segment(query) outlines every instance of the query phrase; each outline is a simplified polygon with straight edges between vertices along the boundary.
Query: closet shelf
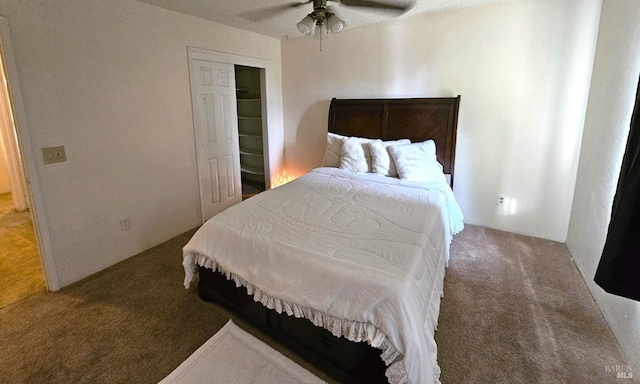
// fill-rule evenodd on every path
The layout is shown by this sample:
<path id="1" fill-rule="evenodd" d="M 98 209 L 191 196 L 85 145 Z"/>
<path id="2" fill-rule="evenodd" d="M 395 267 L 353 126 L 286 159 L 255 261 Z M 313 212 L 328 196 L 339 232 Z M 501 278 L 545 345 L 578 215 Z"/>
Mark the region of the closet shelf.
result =
<path id="1" fill-rule="evenodd" d="M 241 164 L 241 171 L 249 174 L 260 175 L 264 175 L 264 169 L 260 168 L 261 167 L 252 166 L 244 164 Z"/>
<path id="2" fill-rule="evenodd" d="M 251 188 L 247 189 L 252 192 L 264 191 L 266 184 L 266 173 L 264 142 L 264 131 L 266 124 L 264 117 L 263 102 L 261 82 L 261 73 L 259 69 L 242 66 L 236 66 L 236 99 L 239 147 L 241 175 L 243 186 L 243 194 L 247 183 L 252 184 Z"/>
<path id="3" fill-rule="evenodd" d="M 262 137 L 262 134 L 260 133 L 242 132 L 239 132 L 238 135 L 242 137 L 254 137 L 258 138 Z"/>
<path id="4" fill-rule="evenodd" d="M 263 156 L 263 152 L 262 150 L 239 147 L 241 148 L 239 150 L 241 155 L 242 155 Z"/>

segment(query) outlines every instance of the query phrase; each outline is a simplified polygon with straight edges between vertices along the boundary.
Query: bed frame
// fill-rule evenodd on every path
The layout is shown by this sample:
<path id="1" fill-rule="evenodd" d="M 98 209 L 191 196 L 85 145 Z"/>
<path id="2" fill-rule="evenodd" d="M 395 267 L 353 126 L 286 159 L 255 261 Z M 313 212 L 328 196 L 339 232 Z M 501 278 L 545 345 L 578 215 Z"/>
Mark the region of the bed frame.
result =
<path id="1" fill-rule="evenodd" d="M 409 139 L 413 142 L 418 142 L 433 139 L 436 144 L 438 161 L 443 165 L 444 173 L 450 176 L 450 185 L 453 186 L 458 113 L 460 101 L 460 96 L 453 98 L 420 98 L 398 99 L 332 99 L 329 112 L 328 131 L 339 135 L 372 138 L 377 138 L 385 140 Z"/>
<path id="2" fill-rule="evenodd" d="M 201 299 L 219 303 L 232 310 L 292 349 L 298 355 L 340 382 L 369 384 L 388 383 L 384 373 L 386 368 L 380 356 L 380 351 L 364 343 L 356 343 L 334 336 L 323 328 L 316 327 L 308 320 L 291 317 L 266 308 L 253 300 L 244 287 L 236 287 L 234 282 L 228 280 L 220 273 L 200 267 L 198 288 Z M 407 138 L 414 142 L 432 139 L 436 142 L 438 160 L 443 166 L 445 174 L 450 175 L 450 183 L 453 187 L 457 120 L 460 100 L 458 96 L 453 98 L 368 99 L 332 99 L 329 111 L 328 131 L 342 135 L 391 140 Z"/>

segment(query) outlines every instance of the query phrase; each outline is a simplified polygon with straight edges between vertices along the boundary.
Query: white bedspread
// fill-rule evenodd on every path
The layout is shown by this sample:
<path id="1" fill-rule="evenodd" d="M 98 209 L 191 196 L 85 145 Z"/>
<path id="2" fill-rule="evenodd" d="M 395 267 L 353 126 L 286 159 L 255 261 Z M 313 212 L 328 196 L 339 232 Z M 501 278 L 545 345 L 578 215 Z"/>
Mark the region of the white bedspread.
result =
<path id="1" fill-rule="evenodd" d="M 448 184 L 417 184 L 370 174 L 356 174 L 334 168 L 318 168 L 290 183 L 255 196 L 218 214 L 204 224 L 184 248 L 185 286 L 189 286 L 199 265 L 220 271 L 247 288 L 257 301 L 280 312 L 309 319 L 315 324 L 354 341 L 364 341 L 383 350 L 382 357 L 388 365 L 387 375 L 391 383 L 437 383 L 439 375 L 434 337 L 450 241 L 455 233 L 463 229 L 462 213 Z"/>

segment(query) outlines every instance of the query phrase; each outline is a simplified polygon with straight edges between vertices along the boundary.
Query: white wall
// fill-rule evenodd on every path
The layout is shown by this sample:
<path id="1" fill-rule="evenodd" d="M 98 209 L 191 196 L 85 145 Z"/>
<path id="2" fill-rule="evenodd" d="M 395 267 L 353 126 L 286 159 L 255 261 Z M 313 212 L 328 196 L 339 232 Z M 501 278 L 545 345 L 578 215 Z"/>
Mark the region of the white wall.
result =
<path id="1" fill-rule="evenodd" d="M 11 192 L 11 181 L 10 177 L 9 170 L 6 159 L 6 153 L 2 145 L 0 145 L 0 193 L 6 193 Z M 0 137 L 0 142 L 2 139 Z"/>
<path id="2" fill-rule="evenodd" d="M 594 283 L 593 279 L 605 242 L 611 211 L 611 207 L 616 188 L 633 110 L 640 69 L 640 5 L 636 0 L 604 0 L 591 89 L 588 106 L 572 213 L 566 244 L 604 315 L 634 368 L 640 367 L 640 303 L 606 293 Z"/>
<path id="3" fill-rule="evenodd" d="M 187 57 L 187 47 L 192 46 L 263 59 L 268 62 L 267 79 L 268 112 L 273 168 L 278 169 L 282 160 L 282 109 L 280 41 L 130 0 L 72 0 L 60 1 L 38 0 L 24 1 L 0 0 L 0 12 L 9 22 L 32 151 L 27 160 L 35 163 L 48 231 L 59 286 L 64 286 L 200 225 L 200 212 Z M 65 145 L 67 162 L 44 165 L 39 154 L 41 147 Z M 122 232 L 118 220 L 129 216 L 132 228 Z"/>
<path id="4" fill-rule="evenodd" d="M 286 166 L 291 173 L 301 173 L 321 164 L 329 103 L 330 98 L 462 96 L 460 114 L 454 191 L 464 211 L 467 223 L 495 228 L 564 242 L 569 221 L 581 137 L 598 27 L 600 1 L 568 0 L 518 0 L 494 5 L 426 15 L 410 20 L 347 30 L 324 41 L 322 53 L 317 40 L 298 38 L 282 42 Z M 506 207 L 498 207 L 495 202 L 499 193 L 508 196 Z"/>

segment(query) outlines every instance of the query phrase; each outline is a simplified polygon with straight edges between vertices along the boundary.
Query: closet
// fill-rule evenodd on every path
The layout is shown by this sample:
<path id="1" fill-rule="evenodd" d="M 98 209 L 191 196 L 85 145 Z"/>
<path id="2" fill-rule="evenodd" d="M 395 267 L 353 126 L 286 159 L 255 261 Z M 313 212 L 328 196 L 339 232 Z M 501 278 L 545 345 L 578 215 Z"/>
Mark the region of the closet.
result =
<path id="1" fill-rule="evenodd" d="M 235 65 L 236 91 L 239 144 L 242 191 L 243 199 L 266 190 L 266 180 L 263 133 L 264 120 L 263 115 L 263 101 L 261 97 L 261 70 L 257 68 L 239 65 Z"/>

